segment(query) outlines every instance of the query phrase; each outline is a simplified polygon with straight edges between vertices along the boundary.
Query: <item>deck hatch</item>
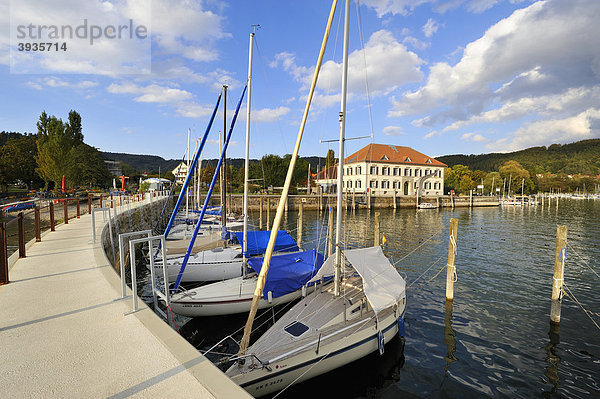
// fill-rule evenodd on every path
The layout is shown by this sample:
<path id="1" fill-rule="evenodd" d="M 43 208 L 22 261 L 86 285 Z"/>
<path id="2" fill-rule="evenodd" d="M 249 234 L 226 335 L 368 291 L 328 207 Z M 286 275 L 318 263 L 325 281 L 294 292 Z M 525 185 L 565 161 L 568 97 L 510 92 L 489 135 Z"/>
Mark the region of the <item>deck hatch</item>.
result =
<path id="1" fill-rule="evenodd" d="M 295 337 L 299 337 L 300 336 L 307 331 L 308 331 L 309 327 L 300 322 L 296 321 L 290 324 L 283 329 L 290 334 Z"/>

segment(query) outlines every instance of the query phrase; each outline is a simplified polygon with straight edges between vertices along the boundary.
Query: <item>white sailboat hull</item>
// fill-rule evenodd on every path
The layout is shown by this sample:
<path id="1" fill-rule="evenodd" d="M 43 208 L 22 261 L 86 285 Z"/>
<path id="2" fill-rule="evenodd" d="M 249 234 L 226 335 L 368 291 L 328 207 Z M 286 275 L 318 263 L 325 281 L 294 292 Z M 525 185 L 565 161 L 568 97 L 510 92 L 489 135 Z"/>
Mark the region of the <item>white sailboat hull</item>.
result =
<path id="1" fill-rule="evenodd" d="M 211 316 L 232 314 L 249 312 L 251 305 L 256 284 L 256 277 L 246 278 L 239 277 L 228 280 L 222 281 L 188 290 L 175 294 L 171 298 L 170 306 L 173 312 L 190 317 Z M 275 298 L 269 301 L 263 297 L 259 302 L 258 308 L 261 309 L 286 303 L 301 297 L 302 291 L 298 290 L 291 293 Z"/>
<path id="2" fill-rule="evenodd" d="M 229 247 L 227 248 L 216 248 L 212 250 L 198 252 L 190 257 L 187 264 L 181 279 L 182 282 L 205 281 L 219 281 L 242 276 L 243 270 L 243 261 L 241 255 L 241 249 Z M 169 281 L 174 281 L 180 271 L 183 260 L 183 257 L 179 257 L 167 259 Z M 154 270 L 162 276 L 163 265 L 159 258 L 154 264 Z M 147 264 L 148 269 L 151 266 Z"/>
<path id="3" fill-rule="evenodd" d="M 248 373 L 229 373 L 238 366 L 233 365 L 227 373 L 231 379 L 252 395 L 256 397 L 267 395 L 280 390 L 289 385 L 301 382 L 343 366 L 370 354 L 378 350 L 378 329 L 373 320 L 363 327 L 355 326 L 348 322 L 349 329 L 354 331 L 343 339 L 334 339 L 327 342 L 318 340 L 309 345 L 302 351 L 268 365 L 269 369 L 265 368 L 258 368 Z M 396 312 L 391 312 L 379 322 L 384 336 L 384 342 L 389 342 L 398 332 L 398 325 Z"/>

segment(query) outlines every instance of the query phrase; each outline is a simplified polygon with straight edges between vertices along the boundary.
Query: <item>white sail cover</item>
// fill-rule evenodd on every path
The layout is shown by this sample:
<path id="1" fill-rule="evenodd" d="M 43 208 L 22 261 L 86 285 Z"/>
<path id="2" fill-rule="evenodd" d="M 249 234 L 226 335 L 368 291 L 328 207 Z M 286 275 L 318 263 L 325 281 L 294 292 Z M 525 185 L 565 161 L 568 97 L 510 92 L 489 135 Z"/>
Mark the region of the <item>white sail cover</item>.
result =
<path id="1" fill-rule="evenodd" d="M 346 250 L 342 252 L 348 261 L 359 274 L 363 281 L 363 288 L 366 296 L 375 312 L 376 313 L 389 307 L 400 301 L 405 295 L 405 290 L 406 284 L 404 280 L 398 273 L 385 256 L 380 246 L 375 247 Z M 334 271 L 335 255 L 331 255 L 325 262 L 317 274 L 311 281 L 317 281 L 325 276 L 332 275 Z"/>

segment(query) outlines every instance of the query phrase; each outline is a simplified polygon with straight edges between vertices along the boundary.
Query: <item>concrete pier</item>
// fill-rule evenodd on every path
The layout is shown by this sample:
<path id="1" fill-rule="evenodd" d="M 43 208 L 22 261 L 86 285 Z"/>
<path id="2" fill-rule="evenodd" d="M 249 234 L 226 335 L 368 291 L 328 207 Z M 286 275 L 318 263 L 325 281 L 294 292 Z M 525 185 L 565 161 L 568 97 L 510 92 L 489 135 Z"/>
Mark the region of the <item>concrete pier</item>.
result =
<path id="1" fill-rule="evenodd" d="M 13 262 L 9 273 L 10 283 L 0 287 L 0 346 L 3 350 L 0 365 L 0 397 L 108 397 L 113 398 L 140 397 L 233 398 L 250 396 L 230 380 L 183 338 L 140 301 L 141 311 L 124 316 L 131 308 L 131 298 L 120 301 L 120 279 L 110 265 L 100 244 L 92 244 L 91 215 L 84 215 L 79 219 L 73 219 L 42 236 L 42 242 L 35 243 L 28 248 L 27 257 Z M 96 235 L 100 237 L 104 223 L 97 223 Z M 103 218 L 98 214 L 97 221 Z"/>

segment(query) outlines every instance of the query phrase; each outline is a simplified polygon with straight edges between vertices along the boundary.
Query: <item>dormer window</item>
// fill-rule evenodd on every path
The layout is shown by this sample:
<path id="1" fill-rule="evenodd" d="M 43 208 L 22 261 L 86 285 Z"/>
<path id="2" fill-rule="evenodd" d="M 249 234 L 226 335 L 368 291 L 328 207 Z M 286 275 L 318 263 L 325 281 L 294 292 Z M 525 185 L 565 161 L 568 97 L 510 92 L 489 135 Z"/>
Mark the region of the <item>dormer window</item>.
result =
<path id="1" fill-rule="evenodd" d="M 431 159 L 428 158 L 426 161 L 426 164 L 431 164 L 432 163 Z"/>
<path id="2" fill-rule="evenodd" d="M 410 157 L 407 156 L 404 161 L 405 162 L 412 162 L 412 159 L 411 161 Z"/>
<path id="3" fill-rule="evenodd" d="M 383 155 L 380 160 L 387 161 L 390 159 L 385 155 Z"/>

